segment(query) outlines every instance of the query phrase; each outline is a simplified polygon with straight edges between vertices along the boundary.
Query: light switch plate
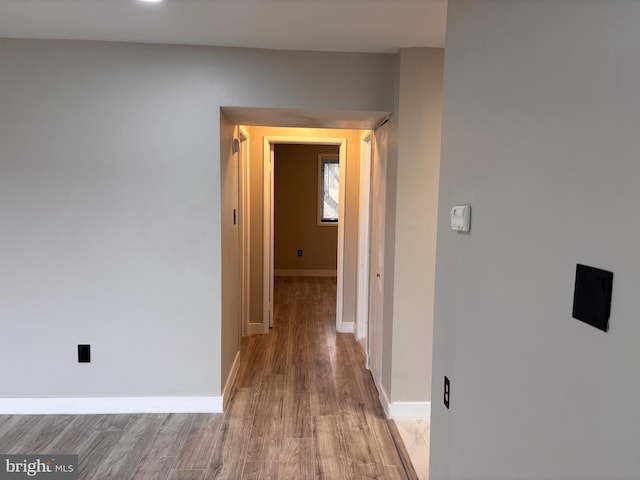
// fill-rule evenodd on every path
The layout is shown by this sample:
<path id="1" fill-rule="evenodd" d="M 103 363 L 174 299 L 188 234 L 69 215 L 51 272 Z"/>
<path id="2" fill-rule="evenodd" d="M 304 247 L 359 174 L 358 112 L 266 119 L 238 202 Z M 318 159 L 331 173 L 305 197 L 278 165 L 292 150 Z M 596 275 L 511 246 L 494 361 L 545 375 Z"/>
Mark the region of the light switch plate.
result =
<path id="1" fill-rule="evenodd" d="M 450 212 L 451 224 L 451 229 L 458 232 L 463 232 L 465 233 L 470 231 L 470 217 L 471 205 L 459 205 L 453 207 Z"/>

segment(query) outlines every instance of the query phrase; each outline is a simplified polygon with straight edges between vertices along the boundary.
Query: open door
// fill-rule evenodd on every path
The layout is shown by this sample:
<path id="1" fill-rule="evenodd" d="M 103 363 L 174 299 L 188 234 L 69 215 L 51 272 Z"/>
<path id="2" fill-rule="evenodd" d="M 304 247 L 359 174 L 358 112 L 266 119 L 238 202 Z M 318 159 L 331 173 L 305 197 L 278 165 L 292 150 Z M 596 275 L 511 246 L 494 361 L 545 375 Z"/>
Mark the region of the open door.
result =
<path id="1" fill-rule="evenodd" d="M 367 344 L 369 356 L 369 366 L 376 386 L 380 389 L 382 375 L 383 306 L 384 294 L 384 262 L 385 228 L 386 185 L 387 165 L 387 145 L 388 127 L 386 122 L 374 132 L 371 180 L 371 234 L 369 288 L 369 323 Z"/>

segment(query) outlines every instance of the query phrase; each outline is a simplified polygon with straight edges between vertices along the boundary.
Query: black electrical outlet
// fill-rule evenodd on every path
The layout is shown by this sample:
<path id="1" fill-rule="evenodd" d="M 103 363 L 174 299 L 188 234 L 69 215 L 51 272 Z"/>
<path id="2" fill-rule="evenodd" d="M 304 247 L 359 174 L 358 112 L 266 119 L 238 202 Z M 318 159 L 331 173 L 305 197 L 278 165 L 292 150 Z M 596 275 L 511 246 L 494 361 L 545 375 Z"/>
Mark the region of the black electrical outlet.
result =
<path id="1" fill-rule="evenodd" d="M 78 345 L 78 362 L 81 363 L 89 363 L 91 360 L 90 345 L 86 344 L 82 344 L 84 345 Z"/>
<path id="2" fill-rule="evenodd" d="M 298 257 L 302 257 L 303 253 L 302 249 L 298 249 L 297 251 L 297 255 Z"/>
<path id="3" fill-rule="evenodd" d="M 578 264 L 576 270 L 573 310 L 573 317 L 605 332 L 608 331 L 612 293 L 613 273 L 596 268 Z"/>
<path id="4" fill-rule="evenodd" d="M 450 381 L 449 379 L 446 375 L 444 378 L 444 404 L 447 409 L 449 409 L 450 401 Z"/>

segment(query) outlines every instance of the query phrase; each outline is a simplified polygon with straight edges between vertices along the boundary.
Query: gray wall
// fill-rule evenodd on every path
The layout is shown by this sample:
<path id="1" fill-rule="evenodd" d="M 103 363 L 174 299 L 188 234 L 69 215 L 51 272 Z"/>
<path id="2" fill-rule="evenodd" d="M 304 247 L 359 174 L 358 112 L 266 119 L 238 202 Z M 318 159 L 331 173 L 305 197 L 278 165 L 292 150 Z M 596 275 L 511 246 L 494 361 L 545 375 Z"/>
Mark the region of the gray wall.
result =
<path id="1" fill-rule="evenodd" d="M 393 316 L 395 233 L 398 150 L 399 117 L 398 112 L 400 98 L 400 58 L 398 54 L 395 59 L 394 72 L 394 110 L 388 121 L 386 180 L 385 191 L 385 215 L 384 219 L 385 229 L 384 247 L 382 325 L 382 367 L 381 376 L 382 386 L 387 396 L 391 395 L 393 349 Z M 372 202 L 376 201 L 372 198 Z"/>
<path id="2" fill-rule="evenodd" d="M 0 363 L 6 366 L 0 386 L 0 396 L 216 395 L 221 392 L 221 330 L 220 106 L 236 106 L 379 111 L 391 110 L 393 97 L 393 55 L 292 52 L 107 43 L 4 40 L 0 42 L 0 260 L 0 319 L 4 341 L 0 354 Z M 76 343 L 92 343 L 94 360 L 89 366 L 76 364 Z"/>
<path id="3" fill-rule="evenodd" d="M 442 113 L 443 49 L 429 48 L 400 49 L 396 59 L 395 71 L 394 112 L 389 121 L 386 197 L 385 268 L 384 295 L 382 387 L 391 402 L 431 402 L 431 375 L 437 216 Z"/>
<path id="4" fill-rule="evenodd" d="M 435 312 L 433 398 L 442 398 L 442 376 L 452 377 L 451 410 L 446 411 L 439 401 L 434 403 L 432 423 L 431 479 L 636 479 L 640 470 L 638 450 L 640 333 L 637 310 L 640 227 L 637 222 L 640 137 L 640 28 L 640 4 L 625 1 L 569 2 L 451 0 L 449 5 L 445 70 L 443 144 L 440 187 Z M 576 262 L 614 271 L 613 297 L 609 333 L 603 333 L 571 317 Z M 448 209 L 459 202 L 472 204 L 472 230 L 469 236 L 456 234 L 448 228 Z"/>
<path id="5" fill-rule="evenodd" d="M 394 125 L 397 130 L 397 151 L 394 261 L 392 358 L 390 384 L 385 386 L 392 402 L 431 401 L 431 374 L 435 268 L 441 133 L 443 65 L 444 50 L 432 48 L 402 49 L 399 54 L 399 96 Z"/>

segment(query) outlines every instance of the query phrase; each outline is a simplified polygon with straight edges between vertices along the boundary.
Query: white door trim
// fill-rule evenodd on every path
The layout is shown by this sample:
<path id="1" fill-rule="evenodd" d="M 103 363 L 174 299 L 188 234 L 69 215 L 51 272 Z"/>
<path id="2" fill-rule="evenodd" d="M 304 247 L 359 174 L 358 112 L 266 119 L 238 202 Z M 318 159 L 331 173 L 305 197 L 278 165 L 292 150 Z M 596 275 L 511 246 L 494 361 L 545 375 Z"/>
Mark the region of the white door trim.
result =
<path id="1" fill-rule="evenodd" d="M 366 339 L 368 334 L 369 300 L 369 266 L 370 244 L 370 200 L 371 188 L 372 132 L 366 132 L 361 139 L 360 180 L 359 201 L 358 256 L 357 275 L 356 336 L 358 340 Z M 369 362 L 368 342 L 364 341 L 367 367 Z"/>
<path id="2" fill-rule="evenodd" d="M 330 138 L 283 136 L 264 136 L 263 159 L 264 163 L 263 172 L 263 220 L 264 269 L 263 288 L 263 332 L 267 334 L 269 327 L 273 321 L 272 310 L 273 298 L 274 258 L 274 238 L 273 223 L 274 219 L 273 198 L 273 167 L 274 145 L 279 144 L 303 144 L 332 145 L 339 146 L 339 164 L 340 174 L 339 209 L 337 260 L 337 292 L 336 315 L 336 331 L 341 332 L 353 332 L 353 322 L 343 323 L 344 257 L 344 227 L 346 192 L 346 172 L 347 138 Z"/>
<path id="3" fill-rule="evenodd" d="M 274 210 L 273 206 L 274 200 L 273 184 L 274 186 L 273 164 L 274 150 L 269 138 L 264 136 L 263 181 L 263 312 L 262 333 L 268 333 L 269 329 L 273 324 L 272 313 L 273 296 L 274 250 L 274 234 L 273 230 L 274 216 Z"/>
<path id="4" fill-rule="evenodd" d="M 249 335 L 250 309 L 250 217 L 250 144 L 248 131 L 244 127 L 238 126 L 240 145 L 239 158 L 240 180 L 240 203 L 239 207 L 240 213 L 240 226 L 241 232 L 240 236 L 241 248 L 241 301 L 242 335 Z"/>

